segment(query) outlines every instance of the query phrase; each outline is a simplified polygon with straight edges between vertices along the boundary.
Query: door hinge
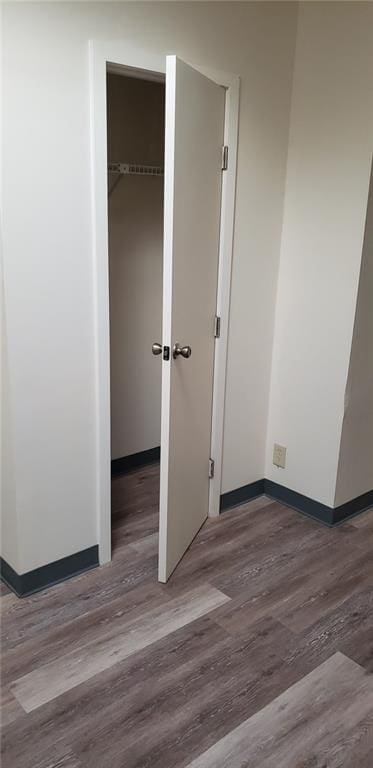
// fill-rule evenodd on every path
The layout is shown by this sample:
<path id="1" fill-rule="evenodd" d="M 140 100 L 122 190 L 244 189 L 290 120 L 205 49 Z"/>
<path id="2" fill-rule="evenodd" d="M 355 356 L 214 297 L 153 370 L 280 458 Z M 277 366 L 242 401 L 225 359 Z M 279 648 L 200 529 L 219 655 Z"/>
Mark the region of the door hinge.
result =
<path id="1" fill-rule="evenodd" d="M 222 148 L 222 170 L 227 170 L 228 166 L 228 146 L 226 145 L 225 144 Z"/>
<path id="2" fill-rule="evenodd" d="M 216 338 L 220 338 L 221 321 L 221 317 L 216 315 L 215 314 L 214 323 L 214 337 Z"/>
<path id="3" fill-rule="evenodd" d="M 212 479 L 214 476 L 215 461 L 214 460 L 210 458 L 209 461 L 209 479 Z"/>

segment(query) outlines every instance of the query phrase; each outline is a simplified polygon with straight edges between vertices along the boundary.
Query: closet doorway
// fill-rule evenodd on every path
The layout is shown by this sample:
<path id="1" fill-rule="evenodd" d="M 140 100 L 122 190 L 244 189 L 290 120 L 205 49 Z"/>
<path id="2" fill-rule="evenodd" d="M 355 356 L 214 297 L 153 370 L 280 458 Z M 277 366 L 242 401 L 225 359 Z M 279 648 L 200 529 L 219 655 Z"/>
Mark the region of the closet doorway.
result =
<path id="1" fill-rule="evenodd" d="M 108 230 L 109 256 L 111 452 L 112 487 L 111 491 L 112 521 L 112 551 L 137 531 L 143 532 L 155 548 L 158 528 L 160 448 L 161 434 L 161 360 L 152 354 L 152 343 L 162 338 L 163 220 L 165 83 L 164 76 L 154 81 L 108 70 L 107 77 Z"/>
<path id="2" fill-rule="evenodd" d="M 161 367 L 161 409 L 158 579 L 166 582 L 208 515 L 219 515 L 225 383 L 234 211 L 239 85 L 238 78 L 197 69 L 174 56 L 163 56 L 132 47 L 127 43 L 90 43 L 90 55 L 93 197 L 93 235 L 95 279 L 97 434 L 97 511 L 100 564 L 111 558 L 111 468 L 110 455 L 113 447 L 113 470 L 126 470 L 135 462 L 157 457 L 158 445 L 141 442 L 131 429 L 123 431 L 119 421 L 111 428 L 118 415 L 116 404 L 122 406 L 123 391 L 136 396 L 142 387 L 147 391 L 147 370 L 155 371 L 154 365 Z M 156 135 L 162 132 L 159 124 L 152 134 L 154 152 L 130 158 L 128 145 L 122 148 L 119 128 L 115 146 L 113 136 L 108 138 L 107 105 L 111 108 L 107 79 L 112 75 L 145 81 L 140 87 L 150 90 L 156 83 L 159 97 L 165 88 L 164 137 L 162 331 L 159 337 L 155 313 L 151 318 L 151 343 L 145 353 L 140 384 L 127 369 L 134 357 L 134 339 L 144 318 L 150 330 L 149 317 L 130 287 L 130 273 L 143 289 L 140 252 L 149 250 L 154 264 L 159 220 L 154 199 L 141 210 L 134 208 L 134 193 L 124 189 L 124 183 L 162 182 L 162 165 L 156 156 Z M 124 217 L 117 210 L 115 225 L 109 220 L 119 188 L 129 211 L 135 213 L 122 230 Z M 113 330 L 114 315 L 125 325 L 129 357 L 122 372 L 121 331 Z M 113 258 L 125 248 L 126 238 L 137 261 L 129 266 Z M 142 152 L 141 133 L 132 126 L 126 131 Z M 126 301 L 118 287 L 124 272 L 128 278 Z M 123 384 L 110 383 L 110 367 L 121 375 Z M 136 104 L 136 85 L 127 83 L 127 96 Z M 124 120 L 137 124 L 128 108 L 128 98 L 122 112 Z M 136 408 L 130 403 L 124 408 L 132 419 Z M 149 120 L 143 99 L 141 99 L 142 120 Z M 123 320 L 127 303 L 132 309 L 131 319 Z M 145 223 L 144 210 L 151 207 L 150 221 Z M 115 310 L 110 308 L 110 299 L 114 298 Z M 156 410 L 152 414 L 156 425 Z"/>

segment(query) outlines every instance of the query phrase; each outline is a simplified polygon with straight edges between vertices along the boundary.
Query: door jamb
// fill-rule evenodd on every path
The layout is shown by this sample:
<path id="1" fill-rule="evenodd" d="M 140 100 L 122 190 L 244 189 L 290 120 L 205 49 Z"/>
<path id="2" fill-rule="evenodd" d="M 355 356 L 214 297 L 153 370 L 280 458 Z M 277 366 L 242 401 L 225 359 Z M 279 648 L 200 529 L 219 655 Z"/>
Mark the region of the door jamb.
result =
<path id="1" fill-rule="evenodd" d="M 107 63 L 136 70 L 143 70 L 163 75 L 166 69 L 166 57 L 138 47 L 127 41 L 104 42 L 91 40 L 89 44 L 91 157 L 91 186 L 94 320 L 96 433 L 95 456 L 96 469 L 97 529 L 100 565 L 111 560 L 111 477 L 110 416 L 110 354 L 108 248 L 106 80 Z M 233 244 L 239 108 L 239 77 L 204 67 L 196 66 L 193 62 L 193 67 L 226 89 L 224 142 L 229 148 L 228 169 L 222 173 L 222 187 L 219 256 L 217 302 L 217 313 L 221 319 L 220 337 L 215 344 L 211 446 L 211 456 L 215 462 L 214 476 L 210 481 L 209 506 L 209 517 L 219 516 L 222 469 L 224 411 L 227 355 L 231 276 Z"/>

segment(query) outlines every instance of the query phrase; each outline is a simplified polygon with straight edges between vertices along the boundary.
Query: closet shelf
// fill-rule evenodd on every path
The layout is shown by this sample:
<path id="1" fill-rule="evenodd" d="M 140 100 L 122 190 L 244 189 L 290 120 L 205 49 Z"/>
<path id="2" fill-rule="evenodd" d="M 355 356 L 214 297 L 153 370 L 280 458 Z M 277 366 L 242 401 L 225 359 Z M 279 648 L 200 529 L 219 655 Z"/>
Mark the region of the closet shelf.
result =
<path id="1" fill-rule="evenodd" d="M 113 162 L 108 164 L 108 172 L 123 175 L 140 175 L 163 176 L 164 171 L 162 166 L 157 166 L 129 163 L 117 162 Z"/>

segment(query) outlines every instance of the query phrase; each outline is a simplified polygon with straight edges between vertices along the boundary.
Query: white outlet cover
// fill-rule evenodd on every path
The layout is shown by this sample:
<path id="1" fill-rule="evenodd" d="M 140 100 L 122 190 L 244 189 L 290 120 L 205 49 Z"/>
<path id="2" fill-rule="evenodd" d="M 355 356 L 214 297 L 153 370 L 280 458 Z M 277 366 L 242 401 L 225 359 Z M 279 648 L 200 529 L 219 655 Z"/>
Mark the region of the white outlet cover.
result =
<path id="1" fill-rule="evenodd" d="M 286 447 L 276 443 L 275 442 L 273 450 L 273 464 L 278 467 L 284 469 L 286 466 Z"/>

